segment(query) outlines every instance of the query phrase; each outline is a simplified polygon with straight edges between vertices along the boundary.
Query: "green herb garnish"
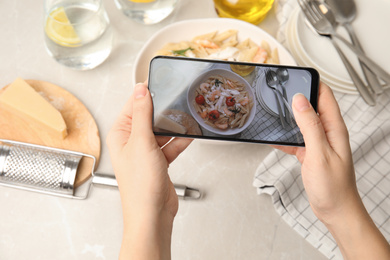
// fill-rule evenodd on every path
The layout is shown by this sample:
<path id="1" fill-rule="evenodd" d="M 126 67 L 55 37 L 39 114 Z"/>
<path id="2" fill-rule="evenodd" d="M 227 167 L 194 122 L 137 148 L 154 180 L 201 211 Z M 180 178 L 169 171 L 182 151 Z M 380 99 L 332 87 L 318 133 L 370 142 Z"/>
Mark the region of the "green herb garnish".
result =
<path id="1" fill-rule="evenodd" d="M 221 80 L 215 79 L 215 86 L 218 87 L 219 87 L 219 84 L 223 84 L 223 82 L 219 81 Z"/>
<path id="2" fill-rule="evenodd" d="M 232 109 L 227 109 L 230 111 L 236 114 L 238 114 L 241 110 L 241 108 L 234 107 L 236 108 Z"/>
<path id="3" fill-rule="evenodd" d="M 191 51 L 194 50 L 193 48 L 189 47 L 188 48 L 180 50 L 172 50 L 172 53 L 179 56 L 184 56 L 186 57 L 185 53 L 189 50 Z"/>

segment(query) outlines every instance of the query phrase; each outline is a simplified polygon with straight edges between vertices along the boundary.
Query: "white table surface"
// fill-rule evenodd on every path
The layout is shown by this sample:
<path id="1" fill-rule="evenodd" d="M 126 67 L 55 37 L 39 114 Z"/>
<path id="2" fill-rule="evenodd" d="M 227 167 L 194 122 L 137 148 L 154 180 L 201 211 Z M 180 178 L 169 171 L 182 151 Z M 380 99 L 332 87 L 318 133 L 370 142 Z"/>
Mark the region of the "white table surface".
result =
<path id="1" fill-rule="evenodd" d="M 254 172 L 258 165 L 271 149 L 265 145 L 236 143 L 219 143 L 195 140 L 190 146 L 170 167 L 169 171 L 173 182 L 200 189 L 205 194 L 201 201 L 181 201 L 173 230 L 172 259 L 326 259 L 323 255 L 310 245 L 285 223 L 274 210 L 270 197 L 257 195 L 252 183 Z M 103 0 L 115 31 L 116 39 L 113 52 L 106 62 L 92 71 L 74 71 L 60 65 L 47 55 L 43 43 L 43 1 L 25 1 L 0 1 L 0 87 L 7 85 L 17 77 L 42 80 L 54 83 L 68 90 L 80 99 L 92 113 L 98 125 L 102 141 L 102 154 L 98 172 L 113 173 L 105 141 L 106 136 L 116 116 L 132 91 L 131 74 L 135 57 L 145 41 L 156 31 L 175 21 L 197 18 L 217 17 L 211 0 L 182 0 L 171 16 L 159 24 L 145 27 L 128 19 L 115 7 L 113 0 Z M 37 259 L 118 259 L 122 232 L 122 216 L 119 193 L 115 188 L 94 187 L 87 200 L 80 201 L 49 196 L 0 186 L 0 260 Z M 274 36 L 278 27 L 273 8 L 269 15 L 259 26 Z"/>

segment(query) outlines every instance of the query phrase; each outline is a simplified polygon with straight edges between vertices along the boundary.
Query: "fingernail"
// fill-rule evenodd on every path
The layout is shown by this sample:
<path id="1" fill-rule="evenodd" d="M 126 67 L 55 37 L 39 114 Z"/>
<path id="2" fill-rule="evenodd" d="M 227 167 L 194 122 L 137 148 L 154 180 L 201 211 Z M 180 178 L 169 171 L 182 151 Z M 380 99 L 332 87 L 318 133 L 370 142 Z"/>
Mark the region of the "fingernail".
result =
<path id="1" fill-rule="evenodd" d="M 144 84 L 140 83 L 136 85 L 135 84 L 134 93 L 135 99 L 138 99 L 144 97 L 146 94 L 146 88 Z"/>
<path id="2" fill-rule="evenodd" d="M 293 104 L 296 109 L 301 112 L 306 110 L 310 108 L 311 106 L 310 102 L 307 99 L 303 94 L 299 93 L 298 93 L 293 96 Z"/>

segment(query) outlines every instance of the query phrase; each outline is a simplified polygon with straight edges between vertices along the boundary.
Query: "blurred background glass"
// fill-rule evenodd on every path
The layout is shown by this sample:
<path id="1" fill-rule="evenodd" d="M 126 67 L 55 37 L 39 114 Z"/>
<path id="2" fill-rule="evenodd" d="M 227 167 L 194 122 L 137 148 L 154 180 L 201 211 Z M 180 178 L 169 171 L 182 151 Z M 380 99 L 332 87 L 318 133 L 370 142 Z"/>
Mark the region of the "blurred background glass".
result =
<path id="1" fill-rule="evenodd" d="M 116 5 L 126 16 L 135 21 L 144 24 L 153 24 L 157 23 L 161 21 L 170 15 L 174 9 L 177 2 L 177 0 L 115 0 Z"/>
<path id="2" fill-rule="evenodd" d="M 68 0 L 44 0 L 45 15 L 44 24 L 45 45 L 48 52 L 56 61 L 68 67 L 79 70 L 85 70 L 94 68 L 103 62 L 109 55 L 112 48 L 113 32 L 108 17 L 101 0 L 82 0 L 78 1 Z"/>
<path id="3" fill-rule="evenodd" d="M 266 16 L 269 11 L 272 7 L 274 0 L 214 0 L 214 3 L 217 14 L 221 17 L 226 18 L 233 18 L 242 20 L 256 25 L 260 23 Z"/>

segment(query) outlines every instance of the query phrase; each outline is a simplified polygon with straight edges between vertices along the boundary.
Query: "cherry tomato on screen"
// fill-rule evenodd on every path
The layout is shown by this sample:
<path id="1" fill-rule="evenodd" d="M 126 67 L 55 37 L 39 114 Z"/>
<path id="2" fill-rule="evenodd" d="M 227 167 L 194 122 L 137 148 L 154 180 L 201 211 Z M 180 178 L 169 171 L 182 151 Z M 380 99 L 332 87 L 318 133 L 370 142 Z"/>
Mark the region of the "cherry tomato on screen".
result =
<path id="1" fill-rule="evenodd" d="M 202 105 L 205 103 L 205 99 L 203 95 L 199 95 L 195 97 L 195 100 L 197 104 Z"/>
<path id="2" fill-rule="evenodd" d="M 217 110 L 213 110 L 209 112 L 209 116 L 208 114 L 210 120 L 214 120 L 213 121 L 218 119 L 220 115 L 219 111 Z"/>
<path id="3" fill-rule="evenodd" d="M 229 106 L 234 106 L 236 102 L 234 97 L 229 96 L 229 97 L 226 98 L 226 105 Z"/>

